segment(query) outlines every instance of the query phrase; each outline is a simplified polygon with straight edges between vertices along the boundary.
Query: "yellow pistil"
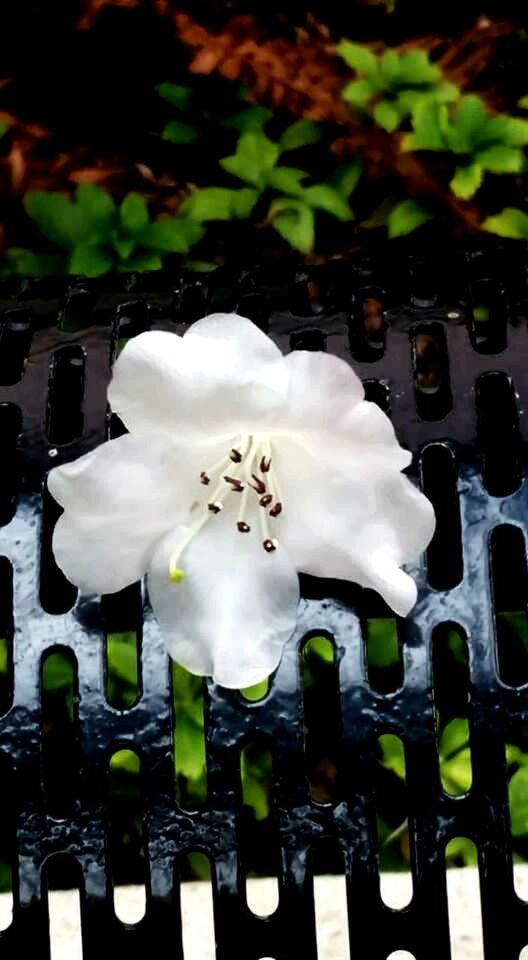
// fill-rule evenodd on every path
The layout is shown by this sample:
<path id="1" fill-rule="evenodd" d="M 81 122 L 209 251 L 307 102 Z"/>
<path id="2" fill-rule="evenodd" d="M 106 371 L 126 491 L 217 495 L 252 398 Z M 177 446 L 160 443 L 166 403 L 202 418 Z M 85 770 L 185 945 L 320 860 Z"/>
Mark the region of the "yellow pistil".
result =
<path id="1" fill-rule="evenodd" d="M 186 576 L 185 571 L 178 567 L 172 565 L 172 562 L 169 567 L 169 580 L 174 583 L 180 583 L 185 580 Z"/>

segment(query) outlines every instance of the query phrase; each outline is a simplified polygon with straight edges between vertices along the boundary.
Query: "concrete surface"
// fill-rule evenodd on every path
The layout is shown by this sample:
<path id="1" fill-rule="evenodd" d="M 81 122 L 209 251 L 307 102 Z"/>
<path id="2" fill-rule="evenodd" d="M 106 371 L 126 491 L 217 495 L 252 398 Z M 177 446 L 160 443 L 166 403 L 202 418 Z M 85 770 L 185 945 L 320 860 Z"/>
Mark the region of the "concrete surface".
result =
<path id="1" fill-rule="evenodd" d="M 448 870 L 448 885 L 452 934 L 453 960 L 483 960 L 480 932 L 480 906 L 478 896 L 478 876 L 475 868 Z M 342 877 L 317 877 L 315 887 L 319 960 L 350 960 L 346 942 L 344 911 L 344 882 Z M 182 885 L 182 913 L 184 925 L 185 960 L 215 960 L 210 884 L 197 882 Z M 79 897 L 75 891 L 50 893 L 50 934 L 53 960 L 82 960 L 80 933 Z M 144 910 L 144 891 L 137 886 L 117 889 L 115 899 L 116 912 L 125 922 L 137 922 Z M 266 916 L 276 903 L 277 889 L 275 880 L 249 880 L 248 901 L 255 912 Z M 410 884 L 408 879 L 398 874 L 385 874 L 382 878 L 382 892 L 385 902 L 394 907 L 400 907 L 409 901 Z M 522 898 L 528 900 L 528 866 L 516 867 L 516 891 Z M 11 911 L 10 898 L 6 895 L 0 895 L 0 928 L 8 925 Z M 414 960 L 411 954 L 398 950 L 387 960 Z M 521 954 L 519 960 L 528 960 L 528 946 Z"/>

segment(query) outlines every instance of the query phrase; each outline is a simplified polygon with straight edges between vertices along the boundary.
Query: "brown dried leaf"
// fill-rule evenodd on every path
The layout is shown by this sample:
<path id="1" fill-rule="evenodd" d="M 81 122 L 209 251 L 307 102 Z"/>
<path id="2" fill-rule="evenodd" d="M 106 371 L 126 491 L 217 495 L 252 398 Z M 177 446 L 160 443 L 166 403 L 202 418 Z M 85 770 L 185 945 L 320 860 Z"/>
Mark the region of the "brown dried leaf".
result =
<path id="1" fill-rule="evenodd" d="M 105 8 L 110 6 L 133 9 L 137 8 L 143 0 L 83 0 L 83 11 L 77 23 L 77 29 L 86 30 L 91 28 L 100 12 Z"/>

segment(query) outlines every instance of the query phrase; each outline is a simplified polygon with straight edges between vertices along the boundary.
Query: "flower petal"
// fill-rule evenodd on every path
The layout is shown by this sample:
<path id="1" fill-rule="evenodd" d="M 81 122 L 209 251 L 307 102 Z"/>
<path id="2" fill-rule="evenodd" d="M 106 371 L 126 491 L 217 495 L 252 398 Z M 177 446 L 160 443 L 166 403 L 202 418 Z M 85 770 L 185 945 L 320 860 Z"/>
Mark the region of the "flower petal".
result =
<path id="1" fill-rule="evenodd" d="M 290 378 L 288 394 L 288 421 L 302 427 L 311 422 L 315 428 L 327 428 L 333 426 L 349 413 L 364 397 L 364 386 L 348 363 L 334 355 L 319 351 L 294 350 L 283 359 L 289 372 Z"/>
<path id="2" fill-rule="evenodd" d="M 282 490 L 284 511 L 277 519 L 276 536 L 285 547 L 299 571 L 320 577 L 350 580 L 377 590 L 397 613 L 406 616 L 416 600 L 416 590 L 412 579 L 399 568 L 404 563 L 417 560 L 433 536 L 435 520 L 431 503 L 397 470 L 370 468 L 359 462 L 357 470 L 347 474 L 340 470 L 321 470 L 316 458 L 291 439 L 274 446 L 273 461 Z"/>
<path id="3" fill-rule="evenodd" d="M 283 403 L 288 389 L 288 376 L 281 353 L 269 338 L 249 320 L 234 314 L 214 314 L 194 323 L 183 337 L 163 331 L 153 331 L 141 334 L 129 341 L 116 362 L 108 395 L 112 407 L 132 432 L 156 429 L 174 436 L 188 436 L 197 430 L 222 437 L 251 432 L 257 423 L 262 430 L 271 421 L 274 413 Z"/>
<path id="4" fill-rule="evenodd" d="M 48 489 L 65 511 L 56 524 L 53 539 L 53 550 L 58 564 L 70 581 L 84 590 L 100 593 L 112 593 L 139 579 L 146 571 L 155 546 L 161 537 L 176 524 L 187 518 L 194 496 L 200 489 L 197 468 L 193 458 L 174 445 L 170 448 L 156 436 L 125 435 L 102 445 L 91 453 L 51 471 L 48 477 Z M 199 455 L 202 461 L 213 454 L 208 453 Z"/>
<path id="5" fill-rule="evenodd" d="M 412 458 L 410 453 L 399 446 L 391 421 L 376 404 L 364 401 L 364 387 L 349 364 L 335 356 L 321 352 L 293 351 L 284 360 L 290 375 L 286 414 L 280 426 L 281 431 L 289 432 L 308 449 L 319 448 L 321 461 L 340 459 L 342 467 L 352 469 L 356 458 L 363 464 L 385 463 L 398 470 L 408 466 Z"/>
<path id="6" fill-rule="evenodd" d="M 170 583 L 168 576 L 169 561 L 188 533 L 183 526 L 164 539 L 154 556 L 149 576 L 149 592 L 154 612 L 160 624 L 171 657 L 195 674 L 212 676 L 217 683 L 235 689 L 250 686 L 264 679 L 277 667 L 284 645 L 295 629 L 299 590 L 297 573 L 286 551 L 279 549 L 272 554 L 265 553 L 256 530 L 244 535 L 235 528 L 236 513 L 228 508 L 206 523 L 184 550 L 179 564 L 186 574 L 182 583 Z"/>

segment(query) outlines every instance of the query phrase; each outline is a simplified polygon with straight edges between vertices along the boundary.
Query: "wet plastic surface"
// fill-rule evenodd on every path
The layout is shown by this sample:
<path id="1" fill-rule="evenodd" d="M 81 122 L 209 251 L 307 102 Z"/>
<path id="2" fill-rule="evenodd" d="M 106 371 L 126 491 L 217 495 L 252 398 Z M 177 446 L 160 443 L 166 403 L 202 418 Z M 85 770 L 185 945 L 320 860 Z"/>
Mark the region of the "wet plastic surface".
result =
<path id="1" fill-rule="evenodd" d="M 0 521 L 0 636 L 7 636 L 10 691 L 0 725 L 2 829 L 11 831 L 15 904 L 13 925 L 0 935 L 0 955 L 49 957 L 47 899 L 41 871 L 48 857 L 65 852 L 80 864 L 84 960 L 121 950 L 132 960 L 147 954 L 182 958 L 177 863 L 184 851 L 203 850 L 212 866 L 218 959 L 316 960 L 312 870 L 314 851 L 321 842 L 341 848 L 348 886 L 351 957 L 384 960 L 398 948 L 421 960 L 450 960 L 444 848 L 452 837 L 469 836 L 478 848 L 486 960 L 516 960 L 528 939 L 528 906 L 513 893 L 504 744 L 511 729 L 528 721 L 528 690 L 499 675 L 489 541 L 494 527 L 510 525 L 528 534 L 528 510 L 525 484 L 528 388 L 527 286 L 524 247 L 516 244 L 484 254 L 455 254 L 433 264 L 414 260 L 337 262 L 299 274 L 211 275 L 201 278 L 140 277 L 119 294 L 106 283 L 37 281 L 0 291 L 3 308 L 0 347 Z M 416 572 L 420 587 L 419 604 L 400 628 L 403 639 L 403 685 L 395 692 L 380 694 L 367 681 L 364 618 L 384 609 L 378 599 L 349 585 L 304 579 L 298 625 L 265 698 L 252 704 L 236 692 L 208 685 L 206 705 L 208 800 L 202 811 L 183 811 L 174 803 L 173 724 L 168 661 L 156 625 L 135 591 L 105 599 L 76 596 L 53 563 L 50 546 L 56 508 L 40 491 L 46 470 L 89 449 L 120 427 L 109 418 L 105 395 L 112 359 L 121 340 L 153 325 L 180 332 L 199 315 L 237 308 L 263 325 L 283 349 L 326 349 L 348 359 L 365 381 L 368 396 L 390 411 L 401 443 L 415 451 L 414 473 L 435 503 L 440 522 L 428 559 Z M 107 771 L 110 754 L 127 745 L 141 755 L 148 871 L 146 915 L 137 926 L 125 926 L 114 916 L 107 841 Z M 256 738 L 269 743 L 273 754 L 276 834 L 281 866 L 279 908 L 271 918 L 258 918 L 246 907 L 240 825 L 240 750 Z M 432 634 L 438 624 L 455 623 L 466 635 L 469 652 L 469 705 L 473 782 L 469 794 L 455 798 L 444 793 L 439 777 L 432 668 Z M 338 800 L 324 804 L 311 801 L 305 776 L 300 648 L 307 637 L 324 634 L 335 644 L 341 716 Z M 414 896 L 406 911 L 390 911 L 380 899 L 372 767 L 377 736 L 392 731 L 405 743 Z M 56 647 L 72 651 L 76 675 L 75 746 L 79 769 L 62 816 L 50 816 L 42 774 L 41 662 Z M 141 637 L 139 700 L 127 711 L 114 710 L 104 696 L 104 635 L 107 630 L 137 630 Z M 520 577 L 515 554 L 506 581 Z"/>

